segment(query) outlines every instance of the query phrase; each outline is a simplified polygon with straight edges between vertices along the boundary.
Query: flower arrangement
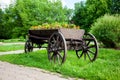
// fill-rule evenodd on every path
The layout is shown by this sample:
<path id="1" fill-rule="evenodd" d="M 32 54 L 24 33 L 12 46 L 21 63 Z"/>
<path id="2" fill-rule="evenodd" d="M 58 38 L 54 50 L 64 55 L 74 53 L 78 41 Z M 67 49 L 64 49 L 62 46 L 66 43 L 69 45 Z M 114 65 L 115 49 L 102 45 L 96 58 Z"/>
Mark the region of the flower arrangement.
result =
<path id="1" fill-rule="evenodd" d="M 51 24 L 45 23 L 41 25 L 35 26 L 33 26 L 29 29 L 33 30 L 46 29 L 56 29 L 63 28 L 67 28 L 80 29 L 80 26 L 77 26 L 74 24 L 60 23 L 56 22 Z"/>

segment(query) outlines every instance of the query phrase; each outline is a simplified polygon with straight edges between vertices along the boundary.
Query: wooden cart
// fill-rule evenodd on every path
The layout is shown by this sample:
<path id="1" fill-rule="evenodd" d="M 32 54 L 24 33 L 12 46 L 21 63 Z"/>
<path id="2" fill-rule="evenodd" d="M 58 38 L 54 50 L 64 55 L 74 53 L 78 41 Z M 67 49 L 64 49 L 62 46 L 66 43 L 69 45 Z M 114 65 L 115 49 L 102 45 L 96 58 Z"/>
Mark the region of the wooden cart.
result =
<path id="1" fill-rule="evenodd" d="M 67 50 L 73 50 L 75 51 L 78 58 L 80 58 L 84 55 L 85 60 L 87 56 L 87 59 L 88 57 L 90 61 L 95 61 L 96 58 L 98 54 L 98 47 L 96 38 L 91 34 L 89 33 L 87 33 L 87 35 L 83 29 L 78 30 L 76 29 L 46 29 L 44 30 L 29 30 L 28 39 L 25 44 L 25 53 L 29 53 L 29 52 L 33 51 L 33 48 L 46 48 L 48 53 L 48 59 L 52 62 L 61 64 L 65 62 L 66 58 Z M 48 45 L 45 47 L 43 47 L 43 45 Z"/>

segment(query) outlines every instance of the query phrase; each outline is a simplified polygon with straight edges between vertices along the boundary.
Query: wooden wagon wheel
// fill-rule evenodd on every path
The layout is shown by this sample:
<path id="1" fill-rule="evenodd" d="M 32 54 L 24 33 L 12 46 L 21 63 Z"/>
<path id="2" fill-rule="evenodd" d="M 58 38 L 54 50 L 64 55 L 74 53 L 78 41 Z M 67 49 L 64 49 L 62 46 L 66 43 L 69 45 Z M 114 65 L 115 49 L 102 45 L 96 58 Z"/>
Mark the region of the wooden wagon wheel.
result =
<path id="1" fill-rule="evenodd" d="M 61 64 L 65 62 L 66 58 L 67 48 L 65 39 L 63 35 L 61 34 L 63 33 L 58 32 L 54 32 L 56 33 L 53 33 L 49 39 L 48 44 L 48 59 L 52 62 L 59 64 Z"/>
<path id="2" fill-rule="evenodd" d="M 25 53 L 27 53 L 33 51 L 33 43 L 29 40 L 27 40 L 25 44 L 25 48 L 24 49 Z"/>
<path id="3" fill-rule="evenodd" d="M 83 42 L 82 49 L 78 50 L 76 50 L 76 54 L 78 58 L 82 57 L 83 54 L 84 56 L 84 58 L 85 60 L 87 55 L 90 61 L 94 61 L 97 57 L 98 53 L 98 47 L 96 38 L 91 34 L 89 32 L 87 35 L 86 33 L 83 37 Z"/>

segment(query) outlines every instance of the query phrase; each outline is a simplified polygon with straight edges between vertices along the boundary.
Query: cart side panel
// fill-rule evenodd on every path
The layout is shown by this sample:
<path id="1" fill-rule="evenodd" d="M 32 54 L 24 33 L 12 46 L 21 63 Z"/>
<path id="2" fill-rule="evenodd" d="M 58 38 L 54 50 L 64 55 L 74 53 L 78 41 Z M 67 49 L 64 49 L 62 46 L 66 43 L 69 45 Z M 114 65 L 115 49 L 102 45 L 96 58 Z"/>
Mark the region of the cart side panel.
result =
<path id="1" fill-rule="evenodd" d="M 29 35 L 28 36 L 30 40 L 34 43 L 38 44 L 42 44 L 47 43 L 47 42 L 50 37 L 54 32 L 58 32 L 58 29 L 53 29 L 49 30 L 29 30 Z"/>
<path id="2" fill-rule="evenodd" d="M 83 36 L 85 32 L 85 30 L 81 29 L 80 30 L 76 29 L 60 29 L 61 33 L 64 35 L 65 39 L 69 39 L 82 40 Z"/>
<path id="3" fill-rule="evenodd" d="M 42 37 L 49 38 L 54 32 L 58 32 L 58 29 L 50 29 L 52 30 L 48 29 L 49 30 L 45 29 L 47 30 L 29 30 L 29 35 L 37 36 L 38 37 Z"/>

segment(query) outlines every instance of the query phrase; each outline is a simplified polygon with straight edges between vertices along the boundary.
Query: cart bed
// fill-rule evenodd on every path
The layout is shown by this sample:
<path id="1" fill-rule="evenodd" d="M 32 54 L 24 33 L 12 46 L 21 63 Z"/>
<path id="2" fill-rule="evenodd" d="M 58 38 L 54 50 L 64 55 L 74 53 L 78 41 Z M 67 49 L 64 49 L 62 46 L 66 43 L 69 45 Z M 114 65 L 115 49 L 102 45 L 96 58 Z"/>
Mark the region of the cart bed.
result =
<path id="1" fill-rule="evenodd" d="M 78 30 L 76 29 L 46 29 L 44 30 L 29 30 L 29 37 L 31 37 L 37 39 L 41 39 L 45 40 L 49 39 L 52 34 L 56 32 L 61 32 L 67 41 L 69 39 L 81 40 L 85 32 L 83 29 Z"/>

